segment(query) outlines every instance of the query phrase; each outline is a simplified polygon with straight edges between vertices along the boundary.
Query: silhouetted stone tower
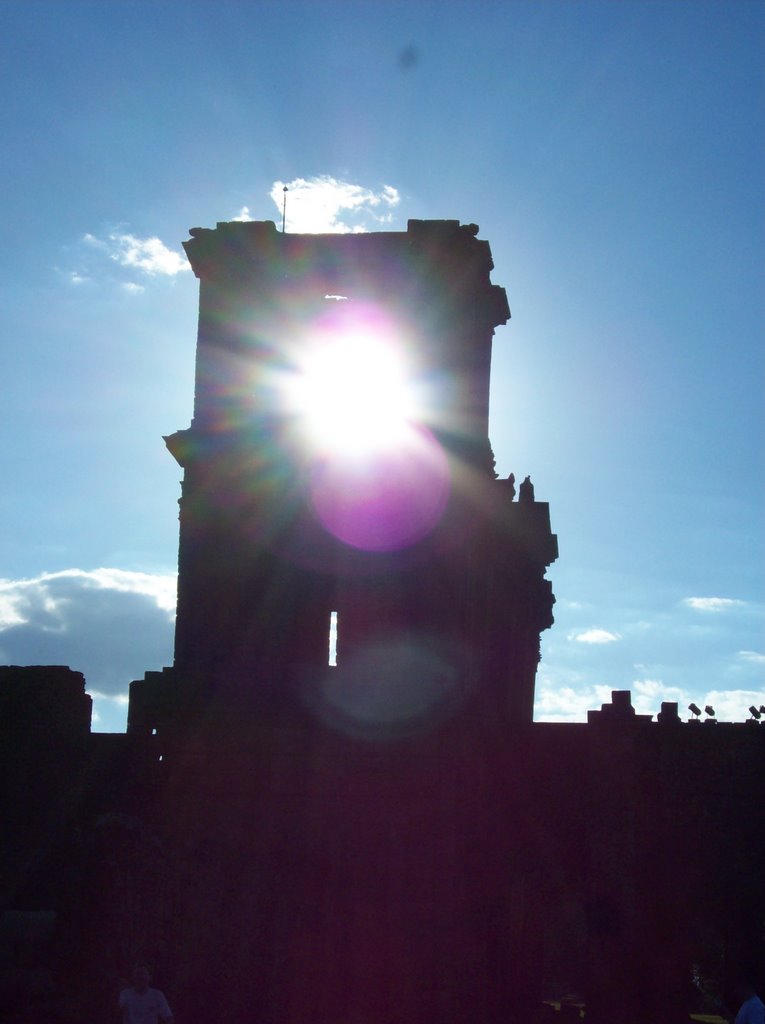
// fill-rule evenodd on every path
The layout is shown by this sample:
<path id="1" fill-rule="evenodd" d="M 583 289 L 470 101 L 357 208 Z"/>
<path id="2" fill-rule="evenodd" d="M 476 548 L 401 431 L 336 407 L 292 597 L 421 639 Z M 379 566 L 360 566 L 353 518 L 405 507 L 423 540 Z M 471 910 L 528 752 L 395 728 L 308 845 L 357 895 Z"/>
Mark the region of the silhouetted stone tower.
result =
<path id="1" fill-rule="evenodd" d="M 557 557 L 556 537 L 550 533 L 548 506 L 523 489 L 516 503 L 511 481 L 496 481 L 488 432 L 490 360 L 494 329 L 510 317 L 505 291 L 489 281 L 493 265 L 488 243 L 476 239 L 477 227 L 452 221 L 410 221 L 406 232 L 347 235 L 294 235 L 278 233 L 273 223 L 219 223 L 216 229 L 193 229 L 185 248 L 201 288 L 194 416 L 191 427 L 167 438 L 167 445 L 184 470 L 180 517 L 179 585 L 174 677 L 134 687 L 131 729 L 159 728 L 178 701 L 212 701 L 236 714 L 249 707 L 326 704 L 326 686 L 341 692 L 351 677 L 390 676 L 384 718 L 399 725 L 472 702 L 509 723 L 531 722 L 540 631 L 552 624 L 553 596 L 544 568 Z M 413 414 L 407 454 L 357 452 L 352 468 L 339 466 L 335 452 L 317 449 L 289 397 L 290 381 L 299 376 L 307 349 L 318 355 L 341 332 L 360 345 L 359 334 L 384 331 L 420 400 Z M 418 699 L 394 708 L 409 680 L 424 672 L 428 678 Z M 337 627 L 337 667 L 328 670 L 328 640 L 331 622 Z M 367 712 L 344 706 L 341 713 L 364 718 Z"/>
<path id="2" fill-rule="evenodd" d="M 186 250 L 201 287 L 194 416 L 191 426 L 165 439 L 184 472 L 180 514 L 179 580 L 174 667 L 132 684 L 128 729 L 136 737 L 156 732 L 163 755 L 166 828 L 176 834 L 179 860 L 198 865 L 197 898 L 177 930 L 205 964 L 221 961 L 215 977 L 238 977 L 223 1014 L 237 1020 L 237 1005 L 262 1005 L 262 1021 L 486 1022 L 539 999 L 541 947 L 519 868 L 509 869 L 508 821 L 523 819 L 522 803 L 508 816 L 507 751 L 526 763 L 541 631 L 551 625 L 553 597 L 544 569 L 558 556 L 547 504 L 535 501 L 531 484 L 497 479 L 487 430 L 493 329 L 510 317 L 504 289 L 492 284 L 490 246 L 457 221 L 410 222 L 406 232 L 325 236 L 280 234 L 272 223 L 220 223 L 215 230 L 193 229 Z M 216 919 L 217 864 L 237 897 L 220 923 Z M 199 1006 L 220 990 L 208 971 L 187 997 Z M 330 664 L 330 631 L 335 631 L 336 664 Z"/>

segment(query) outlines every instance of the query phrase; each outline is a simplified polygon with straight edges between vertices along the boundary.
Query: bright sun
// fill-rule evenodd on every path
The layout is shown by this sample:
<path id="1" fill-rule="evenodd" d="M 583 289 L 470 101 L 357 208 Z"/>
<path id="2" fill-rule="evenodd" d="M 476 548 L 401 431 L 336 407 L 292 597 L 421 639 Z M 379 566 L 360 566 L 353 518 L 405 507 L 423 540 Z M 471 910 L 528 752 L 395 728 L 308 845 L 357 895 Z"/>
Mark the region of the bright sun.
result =
<path id="1" fill-rule="evenodd" d="M 341 455 L 354 456 L 393 446 L 400 440 L 416 413 L 413 390 L 393 341 L 387 334 L 363 323 L 321 332 L 306 346 L 290 388 L 292 407 L 303 420 L 311 444 L 322 450 Z"/>
<path id="2" fill-rule="evenodd" d="M 283 378 L 285 407 L 310 457 L 309 489 L 314 512 L 327 531 L 348 546 L 369 551 L 392 551 L 410 546 L 435 529 L 448 500 L 451 487 L 450 467 L 445 453 L 425 423 L 428 388 L 417 368 L 416 347 L 407 326 L 373 304 L 339 301 L 317 317 L 308 329 L 296 333 L 292 340 L 290 372 Z"/>

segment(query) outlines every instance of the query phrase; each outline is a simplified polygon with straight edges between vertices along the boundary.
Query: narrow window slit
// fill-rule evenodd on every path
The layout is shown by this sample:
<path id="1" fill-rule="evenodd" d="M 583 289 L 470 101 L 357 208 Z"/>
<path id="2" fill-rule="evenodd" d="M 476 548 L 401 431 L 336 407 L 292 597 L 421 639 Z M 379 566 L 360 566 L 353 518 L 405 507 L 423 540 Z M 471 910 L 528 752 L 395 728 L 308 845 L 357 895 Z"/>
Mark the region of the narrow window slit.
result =
<path id="1" fill-rule="evenodd" d="M 338 611 L 331 611 L 329 622 L 328 645 L 328 666 L 337 666 L 337 644 L 338 622 Z"/>

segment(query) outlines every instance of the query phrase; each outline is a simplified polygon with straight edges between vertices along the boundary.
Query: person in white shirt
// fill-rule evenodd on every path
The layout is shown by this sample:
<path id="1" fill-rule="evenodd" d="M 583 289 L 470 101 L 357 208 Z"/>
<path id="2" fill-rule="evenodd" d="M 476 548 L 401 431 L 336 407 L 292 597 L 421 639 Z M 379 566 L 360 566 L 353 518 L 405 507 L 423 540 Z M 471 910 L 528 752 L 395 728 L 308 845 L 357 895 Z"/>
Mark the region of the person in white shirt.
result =
<path id="1" fill-rule="evenodd" d="M 134 968 L 132 986 L 121 991 L 118 1002 L 118 1010 L 122 1024 L 172 1024 L 173 1016 L 164 994 L 159 990 L 150 987 L 151 974 L 145 965 L 139 964 Z"/>

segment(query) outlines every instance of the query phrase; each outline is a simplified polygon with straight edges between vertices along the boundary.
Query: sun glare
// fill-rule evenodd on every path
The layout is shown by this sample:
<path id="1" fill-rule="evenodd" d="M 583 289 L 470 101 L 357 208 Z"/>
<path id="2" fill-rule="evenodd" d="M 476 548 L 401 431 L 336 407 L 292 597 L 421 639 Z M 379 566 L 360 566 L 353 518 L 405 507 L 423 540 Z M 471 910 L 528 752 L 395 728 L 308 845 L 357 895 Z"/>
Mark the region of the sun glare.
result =
<path id="1" fill-rule="evenodd" d="M 396 444 L 417 413 L 412 387 L 393 339 L 374 325 L 334 325 L 334 329 L 320 331 L 307 343 L 291 388 L 293 409 L 302 420 L 309 443 L 319 450 L 337 455 L 360 455 Z"/>
<path id="2" fill-rule="evenodd" d="M 310 497 L 315 514 L 326 530 L 345 544 L 368 551 L 389 551 L 408 547 L 432 531 L 440 519 L 451 491 L 450 469 L 446 455 L 425 423 L 424 391 L 407 357 L 407 329 L 375 306 L 338 300 L 294 339 L 292 368 L 285 381 L 285 403 L 308 456 Z"/>

